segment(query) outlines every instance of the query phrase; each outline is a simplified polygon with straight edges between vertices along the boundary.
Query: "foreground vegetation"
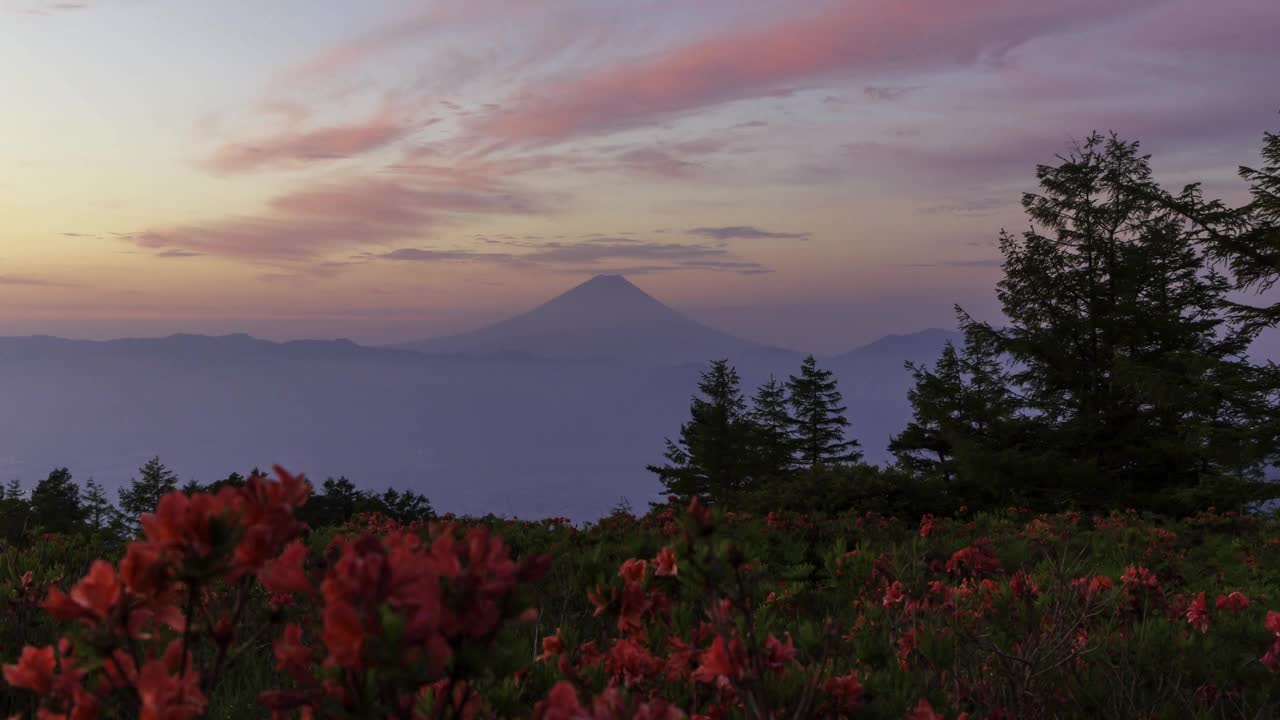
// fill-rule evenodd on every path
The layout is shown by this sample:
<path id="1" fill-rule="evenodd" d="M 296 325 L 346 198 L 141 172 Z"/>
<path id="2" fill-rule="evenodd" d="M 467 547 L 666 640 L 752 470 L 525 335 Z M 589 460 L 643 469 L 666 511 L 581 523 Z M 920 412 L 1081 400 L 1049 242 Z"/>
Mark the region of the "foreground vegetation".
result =
<path id="1" fill-rule="evenodd" d="M 563 520 L 442 519 L 404 524 L 379 515 L 360 515 L 344 525 L 309 530 L 294 517 L 307 502 L 310 484 L 282 471 L 274 481 L 258 476 L 214 494 L 173 492 L 142 520 L 143 536 L 108 561 L 106 542 L 91 535 L 40 537 L 26 547 L 5 546 L 0 588 L 6 605 L 3 712 L 44 717 L 228 718 L 254 716 L 348 718 L 532 717 L 536 718 L 823 717 L 912 718 L 1253 718 L 1280 712 L 1280 524 L 1270 518 L 1208 512 L 1172 522 L 1134 513 L 1038 515 L 1016 508 L 907 522 L 875 515 L 743 514 L 671 503 L 638 518 L 622 512 L 579 528 Z"/>

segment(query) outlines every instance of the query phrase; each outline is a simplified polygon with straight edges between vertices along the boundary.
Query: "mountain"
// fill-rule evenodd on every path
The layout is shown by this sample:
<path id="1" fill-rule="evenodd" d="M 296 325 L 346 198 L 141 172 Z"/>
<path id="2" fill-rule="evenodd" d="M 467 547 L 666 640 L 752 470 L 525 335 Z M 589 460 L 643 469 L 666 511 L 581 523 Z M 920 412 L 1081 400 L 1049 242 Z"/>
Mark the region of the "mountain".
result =
<path id="1" fill-rule="evenodd" d="M 698 362 L 720 357 L 733 357 L 751 353 L 786 352 L 734 337 L 701 324 L 668 307 L 620 275 L 598 275 L 526 313 L 476 331 L 402 344 L 394 347 L 437 355 L 522 355 L 543 358 L 608 360 L 648 366 Z"/>

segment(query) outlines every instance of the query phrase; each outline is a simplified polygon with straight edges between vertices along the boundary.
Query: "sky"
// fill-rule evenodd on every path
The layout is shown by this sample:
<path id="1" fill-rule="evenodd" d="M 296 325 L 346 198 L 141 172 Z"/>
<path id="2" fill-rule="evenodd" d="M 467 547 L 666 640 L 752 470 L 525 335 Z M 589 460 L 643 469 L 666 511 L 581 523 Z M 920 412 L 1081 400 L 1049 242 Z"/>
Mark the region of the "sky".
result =
<path id="1" fill-rule="evenodd" d="M 748 339 L 815 351 L 840 351 L 884 334 L 951 325 L 953 304 L 994 313 L 998 231 L 1023 229 L 1020 194 L 1035 187 L 1034 171 L 1095 129 L 1142 141 L 1160 179 L 1172 186 L 1200 180 L 1210 195 L 1242 201 L 1237 165 L 1256 164 L 1264 130 L 1280 130 L 1280 4 L 1273 0 L 787 0 L 273 0 L 269 3 L 202 0 L 0 0 L 0 335 L 49 334 L 86 338 L 244 331 L 266 338 L 339 337 L 378 344 L 466 330 L 531 307 L 598 273 L 621 273 L 670 305 Z"/>

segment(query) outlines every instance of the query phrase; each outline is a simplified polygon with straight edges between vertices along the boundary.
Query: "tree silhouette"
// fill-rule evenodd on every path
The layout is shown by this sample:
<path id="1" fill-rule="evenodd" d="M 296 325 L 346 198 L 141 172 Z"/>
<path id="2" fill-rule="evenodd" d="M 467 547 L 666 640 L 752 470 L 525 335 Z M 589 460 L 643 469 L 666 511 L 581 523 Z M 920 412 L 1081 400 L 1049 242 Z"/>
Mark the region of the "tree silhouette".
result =
<path id="1" fill-rule="evenodd" d="M 795 421 L 789 412 L 787 398 L 787 387 L 770 374 L 769 380 L 758 388 L 752 399 L 751 409 L 747 415 L 750 424 L 752 460 L 752 482 L 757 483 L 785 476 L 794 469 L 796 446 L 794 434 Z"/>
<path id="2" fill-rule="evenodd" d="M 812 470 L 824 465 L 854 463 L 863 458 L 856 439 L 846 439 L 845 431 L 849 424 L 835 378 L 831 371 L 818 368 L 814 356 L 808 355 L 803 362 L 798 376 L 792 374 L 787 382 L 788 402 L 792 409 L 798 463 Z"/>
<path id="3" fill-rule="evenodd" d="M 81 498 L 81 504 L 84 510 L 85 522 L 90 529 L 96 531 L 105 531 L 119 529 L 120 519 L 119 512 L 110 502 L 103 487 L 90 477 L 86 483 Z"/>
<path id="4" fill-rule="evenodd" d="M 159 457 L 154 457 L 140 468 L 138 479 L 131 479 L 130 486 L 119 489 L 120 509 L 134 525 L 141 514 L 154 511 L 161 497 L 177 488 L 177 475 L 160 462 Z"/>
<path id="5" fill-rule="evenodd" d="M 68 533 L 81 528 L 85 518 L 85 512 L 81 502 L 80 491 L 67 468 L 59 468 L 50 472 L 46 478 L 38 482 L 31 493 L 30 502 L 33 520 L 47 532 Z"/>
<path id="6" fill-rule="evenodd" d="M 970 336 L 987 339 L 1010 363 L 1009 390 L 1020 398 L 1023 437 L 1033 437 L 1035 472 L 1008 463 L 1003 474 L 1022 477 L 1020 492 L 1026 502 L 1050 506 L 1097 506 L 1121 502 L 1169 509 L 1212 493 L 1227 503 L 1222 484 L 1253 476 L 1276 451 L 1275 377 L 1241 360 L 1257 330 L 1231 320 L 1227 300 L 1233 284 L 1211 269 L 1200 231 L 1175 208 L 1196 198 L 1199 190 L 1192 185 L 1175 199 L 1153 181 L 1148 156 L 1138 154 L 1138 144 L 1093 134 L 1058 165 L 1037 168 L 1041 191 L 1023 196 L 1032 227 L 1020 235 L 1001 233 L 1005 275 L 996 289 L 1008 325 L 999 330 L 965 316 L 961 323 Z M 988 446 L 989 457 L 1001 449 Z"/>
<path id="7" fill-rule="evenodd" d="M 746 403 L 740 388 L 740 379 L 735 369 L 725 359 L 712 361 L 709 368 L 700 375 L 699 394 L 692 397 L 690 408 L 690 420 L 681 426 L 678 443 L 666 439 L 665 464 L 648 466 L 649 470 L 657 474 L 667 493 L 683 498 L 700 497 L 720 502 L 742 490 L 748 481 L 750 429 L 746 416 Z"/>

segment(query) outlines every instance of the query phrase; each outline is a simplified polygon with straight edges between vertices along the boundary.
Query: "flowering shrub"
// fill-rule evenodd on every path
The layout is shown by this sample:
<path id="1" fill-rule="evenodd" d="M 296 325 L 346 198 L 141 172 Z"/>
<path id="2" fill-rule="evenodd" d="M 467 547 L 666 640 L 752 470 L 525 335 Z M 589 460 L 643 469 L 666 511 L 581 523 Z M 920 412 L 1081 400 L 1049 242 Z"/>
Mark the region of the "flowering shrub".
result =
<path id="1" fill-rule="evenodd" d="M 1089 520 L 1073 514 L 1032 517 L 1025 510 L 904 522 L 866 514 L 834 517 L 775 513 L 759 518 L 669 502 L 641 518 L 622 512 L 579 528 L 560 518 L 535 522 L 450 517 L 408 526 L 374 515 L 334 528 L 306 528 L 294 516 L 311 491 L 304 479 L 277 468 L 275 479 L 260 477 L 217 493 L 169 494 L 141 521 L 142 535 L 106 561 L 72 538 L 55 550 L 0 554 L 0 598 L 6 610 L 3 711 L 17 717 L 186 719 L 195 717 L 651 719 L 702 718 L 857 718 L 1260 717 L 1280 711 L 1280 611 L 1280 544 L 1270 520 L 1207 513 L 1176 524 L 1161 524 L 1128 512 Z"/>

